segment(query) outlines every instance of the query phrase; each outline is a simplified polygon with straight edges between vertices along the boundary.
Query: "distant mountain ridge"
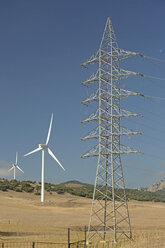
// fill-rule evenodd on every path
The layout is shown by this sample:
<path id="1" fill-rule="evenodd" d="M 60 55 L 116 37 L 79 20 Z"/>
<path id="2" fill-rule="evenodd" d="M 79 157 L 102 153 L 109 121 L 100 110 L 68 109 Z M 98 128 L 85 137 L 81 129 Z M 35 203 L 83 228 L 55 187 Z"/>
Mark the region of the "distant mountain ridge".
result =
<path id="1" fill-rule="evenodd" d="M 152 185 L 150 185 L 147 189 L 147 191 L 152 192 L 156 192 L 160 190 L 164 190 L 165 188 L 165 180 L 160 180 L 158 181 Z"/>
<path id="2" fill-rule="evenodd" d="M 138 191 L 141 191 L 156 192 L 160 190 L 165 190 L 165 180 L 160 180 L 151 185 L 147 188 L 140 187 L 136 188 Z M 63 185 L 71 187 L 90 187 L 94 185 L 91 184 L 83 183 L 79 181 L 75 180 L 70 180 L 72 181 L 67 181 L 63 183 L 59 184 L 62 185 Z"/>

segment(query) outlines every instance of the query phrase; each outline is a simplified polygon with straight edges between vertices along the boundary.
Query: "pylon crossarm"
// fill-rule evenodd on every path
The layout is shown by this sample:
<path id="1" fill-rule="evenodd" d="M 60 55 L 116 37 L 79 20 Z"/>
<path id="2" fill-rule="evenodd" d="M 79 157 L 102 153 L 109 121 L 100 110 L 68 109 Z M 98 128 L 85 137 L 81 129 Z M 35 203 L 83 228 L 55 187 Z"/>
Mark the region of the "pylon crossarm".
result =
<path id="1" fill-rule="evenodd" d="M 97 109 L 89 115 L 88 116 L 87 118 L 81 121 L 81 123 L 83 123 L 91 121 L 98 121 L 99 112 L 99 109 Z M 100 110 L 100 111 L 105 112 L 105 110 Z"/>
<path id="2" fill-rule="evenodd" d="M 82 138 L 81 139 L 81 140 L 94 139 L 98 138 L 99 132 L 99 126 L 96 127 L 86 135 Z M 104 128 L 101 129 L 104 130 Z"/>
<path id="3" fill-rule="evenodd" d="M 101 50 L 101 54 L 100 59 L 102 61 L 110 61 L 111 58 L 113 58 L 113 60 L 118 59 L 116 60 L 121 60 L 129 58 L 140 54 L 133 52 L 118 48 L 119 47 L 112 46 L 112 54 L 111 51 L 106 51 L 108 50 L 99 49 Z"/>
<path id="4" fill-rule="evenodd" d="M 141 114 L 135 113 L 134 112 L 123 109 L 117 106 L 112 105 L 111 103 L 107 103 L 107 104 L 109 107 L 113 107 L 114 111 L 112 114 L 107 111 L 103 109 L 97 109 L 89 115 L 88 116 L 87 118 L 81 121 L 81 123 L 89 122 L 94 121 L 98 121 L 99 119 L 99 117 L 102 121 L 106 121 L 107 122 L 110 118 L 111 117 L 125 118 L 129 117 L 142 116 Z"/>
<path id="5" fill-rule="evenodd" d="M 137 131 L 132 131 L 134 130 L 130 129 L 120 126 L 120 130 L 118 130 L 118 126 L 115 124 L 113 124 L 114 129 L 112 133 L 111 132 L 111 131 L 106 132 L 108 131 L 103 127 L 101 127 L 100 135 L 99 132 L 99 126 L 98 126 L 95 128 L 82 138 L 80 139 L 84 141 L 90 139 L 98 139 L 99 137 L 99 136 L 104 139 L 106 139 L 112 135 L 115 136 L 124 136 L 135 135 L 137 134 L 142 135 L 142 133 Z M 111 124 L 110 125 L 111 127 Z"/>
<path id="6" fill-rule="evenodd" d="M 98 64 L 99 62 L 99 50 L 98 50 L 93 54 L 84 62 L 82 64 L 83 67 L 87 67 L 87 65 L 92 64 Z"/>
<path id="7" fill-rule="evenodd" d="M 135 76 L 138 75 L 142 76 L 142 74 L 135 72 L 127 70 L 121 68 L 113 67 L 113 72 L 104 70 L 103 68 L 99 70 L 98 68 L 94 73 L 92 73 L 84 82 L 83 80 L 82 85 L 84 85 L 94 83 L 99 83 L 99 79 L 100 80 L 105 83 L 109 83 L 109 80 L 107 80 L 107 76 L 109 78 L 113 78 L 113 80 L 117 80 L 118 81 L 122 79 L 127 78 L 131 76 Z M 107 64 L 107 66 L 112 66 L 108 64 Z"/>
<path id="8" fill-rule="evenodd" d="M 123 154 L 132 153 L 142 153 L 138 150 L 134 150 L 133 148 L 123 145 L 120 144 L 120 149 L 119 153 Z M 122 148 L 123 150 L 121 150 Z M 126 150 L 124 150 L 124 149 L 125 149 Z"/>
<path id="9" fill-rule="evenodd" d="M 141 93 L 135 92 L 121 88 L 118 87 L 114 85 L 112 86 L 113 88 L 113 94 L 110 95 L 113 97 L 121 96 L 120 97 L 120 99 L 123 98 L 131 96 L 135 96 L 140 95 L 138 96 L 143 96 Z"/>
<path id="10" fill-rule="evenodd" d="M 137 153 L 142 153 L 138 150 L 134 150 L 134 149 L 127 146 L 121 145 L 120 143 L 120 150 L 113 151 L 112 152 L 109 148 L 107 153 L 106 150 L 104 153 L 104 151 L 100 154 L 103 155 L 108 155 L 112 153 L 115 154 L 122 154 Z M 99 155 L 99 144 L 98 144 L 93 147 L 86 153 L 81 156 L 82 158 L 89 157 L 94 157 Z M 102 146 L 104 149 L 106 148 Z"/>
<path id="11" fill-rule="evenodd" d="M 94 90 L 89 96 L 80 103 L 85 104 L 91 102 L 95 102 L 99 100 L 99 96 L 102 97 L 105 95 L 106 91 L 103 89 L 100 90 L 99 88 L 95 90 Z"/>
<path id="12" fill-rule="evenodd" d="M 85 85 L 93 83 L 99 83 L 100 79 L 101 80 L 106 83 L 108 83 L 108 81 L 106 77 L 107 75 L 107 73 L 103 68 L 99 70 L 100 69 L 98 69 L 89 76 L 86 80 L 82 82 L 82 85 Z"/>
<path id="13" fill-rule="evenodd" d="M 113 52 L 111 55 L 111 52 L 107 52 L 107 50 L 100 49 L 100 53 L 104 55 L 100 56 L 99 55 L 99 50 L 98 50 L 93 54 L 84 62 L 82 64 L 83 67 L 87 67 L 87 65 L 94 64 L 98 64 L 99 62 L 99 58 L 101 59 L 106 58 L 104 59 L 108 60 L 112 57 L 115 58 L 115 57 L 119 59 L 119 60 L 126 59 L 133 56 L 139 55 L 139 53 L 134 52 L 126 50 L 113 46 L 112 47 Z"/>
<path id="14" fill-rule="evenodd" d="M 139 55 L 139 53 L 127 50 L 116 47 L 115 48 L 115 49 L 118 53 L 120 57 L 120 61 L 121 59 L 125 59 L 130 58 L 130 57 Z"/>
<path id="15" fill-rule="evenodd" d="M 130 77 L 131 76 L 142 75 L 139 73 L 127 70 L 121 68 L 113 67 L 113 71 L 111 72 L 107 71 L 109 72 L 106 72 L 106 75 L 113 79 L 117 78 L 115 79 L 119 80 Z M 105 76 L 105 72 L 104 70 L 104 74 Z"/>
<path id="16" fill-rule="evenodd" d="M 115 116 L 118 117 L 123 118 L 127 117 L 140 116 L 142 117 L 142 115 L 138 113 L 135 113 L 131 111 L 126 110 L 117 106 L 113 106 L 112 104 L 107 104 L 111 107 L 112 106 L 114 110 L 114 113 L 112 114 L 115 118 Z M 111 114 L 110 115 L 111 117 Z"/>
<path id="17" fill-rule="evenodd" d="M 81 83 L 83 85 L 89 84 L 92 83 L 98 83 L 99 81 L 99 69 L 96 70 L 96 71 L 89 76 L 86 80 Z"/>
<path id="18" fill-rule="evenodd" d="M 105 89 L 100 89 L 98 88 L 91 93 L 88 97 L 84 99 L 81 103 L 85 105 L 88 103 L 93 102 L 98 102 L 99 100 L 100 98 L 100 100 L 105 102 L 106 104 L 113 96 L 114 100 L 115 98 L 119 98 L 119 96 L 121 100 L 121 98 L 125 98 L 127 97 L 139 95 L 141 96 L 141 94 L 137 92 L 129 91 L 130 90 L 121 89 L 114 87 L 113 86 L 114 91 L 113 94 L 107 93 Z"/>
<path id="19" fill-rule="evenodd" d="M 120 130 L 118 134 L 117 133 L 117 132 L 112 133 L 115 135 L 125 136 L 130 135 L 136 135 L 137 134 L 142 135 L 142 133 L 137 131 L 132 131 L 134 130 L 130 129 L 120 126 Z"/>
<path id="20" fill-rule="evenodd" d="M 93 147 L 86 153 L 81 156 L 83 158 L 87 157 L 98 156 L 99 151 L 99 147 L 98 144 Z"/>
<path id="21" fill-rule="evenodd" d="M 142 75 L 140 73 L 131 71 L 118 67 L 114 66 L 109 63 L 106 63 L 106 66 L 108 66 L 112 67 L 112 70 L 111 71 L 107 71 L 103 69 L 100 71 L 102 71 L 101 75 L 106 75 L 107 77 L 107 75 L 115 78 L 116 76 L 119 80 L 120 77 L 120 79 L 127 78 L 130 76 Z"/>

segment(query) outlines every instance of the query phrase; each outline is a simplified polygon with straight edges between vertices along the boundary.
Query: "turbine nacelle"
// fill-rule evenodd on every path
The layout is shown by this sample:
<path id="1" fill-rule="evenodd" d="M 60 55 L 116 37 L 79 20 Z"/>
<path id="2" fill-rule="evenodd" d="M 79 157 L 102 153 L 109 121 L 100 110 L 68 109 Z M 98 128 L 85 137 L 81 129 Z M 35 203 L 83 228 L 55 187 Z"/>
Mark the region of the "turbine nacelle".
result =
<path id="1" fill-rule="evenodd" d="M 39 144 L 39 146 L 37 147 L 44 149 L 48 149 L 48 145 L 46 144 Z"/>

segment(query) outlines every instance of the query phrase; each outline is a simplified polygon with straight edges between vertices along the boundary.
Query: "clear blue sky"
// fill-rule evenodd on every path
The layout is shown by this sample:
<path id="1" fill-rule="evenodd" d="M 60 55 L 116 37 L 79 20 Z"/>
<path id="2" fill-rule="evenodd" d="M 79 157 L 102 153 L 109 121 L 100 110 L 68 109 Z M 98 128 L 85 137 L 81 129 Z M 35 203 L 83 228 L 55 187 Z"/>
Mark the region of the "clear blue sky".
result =
<path id="1" fill-rule="evenodd" d="M 41 153 L 37 153 L 25 158 L 22 156 L 26 153 L 37 147 L 39 143 L 44 143 L 46 139 L 51 113 L 54 112 L 54 119 L 50 142 L 50 147 L 66 169 L 66 173 L 62 171 L 51 157 L 46 154 L 46 180 L 59 182 L 74 179 L 90 183 L 94 183 L 97 160 L 93 159 L 83 159 L 79 157 L 91 147 L 91 143 L 79 141 L 81 137 L 88 132 L 88 127 L 80 123 L 89 111 L 79 103 L 86 95 L 85 89 L 80 83 L 90 74 L 91 70 L 87 71 L 81 68 L 81 63 L 93 53 L 99 46 L 107 18 L 111 16 L 119 47 L 130 50 L 139 52 L 148 56 L 160 58 L 165 60 L 165 18 L 164 14 L 165 4 L 164 0 L 101 0 L 85 0 L 81 1 L 71 0 L 30 0 L 26 1 L 18 0 L 0 0 L 0 7 L 0 139 L 0 176 L 4 174 L 5 161 L 15 161 L 15 151 L 19 151 L 19 164 L 26 174 L 16 177 L 21 180 L 25 179 L 40 180 L 41 168 Z M 123 157 L 123 166 L 127 187 L 146 186 L 165 177 L 165 101 L 157 102 L 135 98 L 136 97 L 125 103 L 127 108 L 133 111 L 142 113 L 144 117 L 133 118 L 123 123 L 134 129 L 144 132 L 144 136 L 135 136 L 128 140 L 123 139 L 123 142 L 143 151 L 146 155 L 132 155 Z M 142 79 L 137 77 L 121 82 L 122 86 L 148 95 L 165 97 L 165 81 Z M 125 64 L 125 68 L 149 75 L 165 78 L 165 64 L 153 61 L 136 58 L 132 58 Z"/>

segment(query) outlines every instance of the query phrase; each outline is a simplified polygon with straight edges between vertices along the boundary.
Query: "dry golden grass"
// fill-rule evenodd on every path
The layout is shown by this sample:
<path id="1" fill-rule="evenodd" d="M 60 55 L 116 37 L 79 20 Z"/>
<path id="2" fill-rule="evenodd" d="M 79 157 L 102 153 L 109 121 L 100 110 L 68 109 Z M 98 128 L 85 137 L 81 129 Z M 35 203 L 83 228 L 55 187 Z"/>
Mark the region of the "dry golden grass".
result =
<path id="1" fill-rule="evenodd" d="M 67 194 L 63 195 L 59 195 L 55 193 L 51 195 L 47 193 L 46 196 L 46 202 L 43 204 L 40 203 L 40 197 L 32 194 L 24 193 L 20 193 L 11 191 L 9 192 L 0 192 L 0 232 L 4 232 L 0 236 L 3 241 L 8 240 L 35 241 L 66 242 L 67 242 L 67 228 L 71 226 L 71 240 L 74 241 L 84 239 L 84 233 L 75 227 L 83 227 L 88 224 L 91 204 L 91 200 Z M 109 247 L 120 248 L 118 247 L 127 248 L 153 248 L 151 247 L 160 248 L 165 247 L 165 203 L 142 202 L 132 201 L 129 204 L 130 215 L 133 231 L 133 241 L 121 241 L 116 244 L 110 243 L 104 244 L 104 248 Z M 103 247 L 103 244 L 98 243 L 95 247 Z"/>

